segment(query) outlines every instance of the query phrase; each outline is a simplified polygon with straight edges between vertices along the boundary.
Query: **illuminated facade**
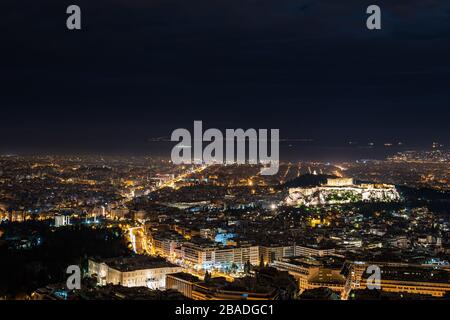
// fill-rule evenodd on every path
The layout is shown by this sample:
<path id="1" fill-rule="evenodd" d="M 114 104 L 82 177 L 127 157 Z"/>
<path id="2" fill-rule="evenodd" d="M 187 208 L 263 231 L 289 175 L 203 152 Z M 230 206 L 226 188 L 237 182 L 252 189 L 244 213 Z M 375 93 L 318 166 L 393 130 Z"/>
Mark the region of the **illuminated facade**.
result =
<path id="1" fill-rule="evenodd" d="M 308 188 L 293 188 L 289 189 L 289 194 L 285 200 L 285 203 L 290 206 L 298 206 L 303 205 L 308 206 L 312 206 L 332 204 L 341 204 L 359 202 L 391 202 L 400 200 L 401 198 L 394 185 L 380 184 L 367 184 L 353 185 L 353 179 L 329 179 L 327 185 L 323 186 Z"/>
<path id="2" fill-rule="evenodd" d="M 60 227 L 68 225 L 70 225 L 70 218 L 69 216 L 61 215 L 56 215 L 54 219 L 55 219 L 55 227 Z"/>
<path id="3" fill-rule="evenodd" d="M 164 289 L 166 286 L 166 277 L 168 274 L 181 272 L 182 268 L 167 262 L 162 259 L 152 258 L 144 256 L 137 257 L 110 259 L 102 261 L 93 259 L 89 259 L 88 266 L 88 275 L 97 278 L 98 285 L 105 285 L 109 284 L 120 285 L 128 287 L 147 287 L 151 289 Z"/>
<path id="4" fill-rule="evenodd" d="M 176 290 L 181 293 L 187 298 L 191 299 L 193 298 L 192 294 L 193 288 L 195 283 L 201 282 L 200 279 L 190 274 L 184 272 L 180 273 L 170 274 L 166 276 L 166 289 L 171 289 Z"/>
<path id="5" fill-rule="evenodd" d="M 327 186 L 334 187 L 350 186 L 354 185 L 354 182 L 352 178 L 340 178 L 330 179 L 331 178 L 327 179 Z"/>
<path id="6" fill-rule="evenodd" d="M 448 292 L 450 292 L 450 272 L 448 268 L 444 269 L 434 268 L 429 268 L 410 266 L 400 266 L 396 267 L 392 266 L 383 266 L 381 269 L 381 278 L 380 280 L 381 290 L 388 292 L 413 294 L 428 295 L 435 297 L 443 297 Z M 367 286 L 367 278 L 371 275 L 364 272 L 361 277 L 360 288 L 365 289 Z"/>
<path id="7" fill-rule="evenodd" d="M 259 258 L 260 252 L 258 246 L 226 247 L 206 246 L 190 243 L 184 243 L 181 247 L 181 259 L 199 269 L 203 269 L 207 270 L 213 268 L 224 269 L 230 267 L 235 264 L 238 268 L 242 268 L 245 263 L 249 261 L 251 264 L 256 265 L 259 263 Z"/>
<path id="8" fill-rule="evenodd" d="M 306 290 L 325 287 L 341 295 L 342 296 L 344 292 L 346 283 L 347 281 L 345 276 L 341 274 L 341 268 L 336 266 L 326 266 L 314 258 L 304 257 L 296 257 L 294 258 L 286 258 L 275 261 L 272 266 L 281 271 L 288 271 L 298 282 L 299 292 L 300 294 Z"/>
<path id="9" fill-rule="evenodd" d="M 231 289 L 221 288 L 214 285 L 214 284 L 202 282 L 203 283 L 193 284 L 192 297 L 195 300 L 278 300 L 278 294 L 276 290 L 272 288 L 268 288 L 262 292 L 254 292 L 247 290 Z"/>

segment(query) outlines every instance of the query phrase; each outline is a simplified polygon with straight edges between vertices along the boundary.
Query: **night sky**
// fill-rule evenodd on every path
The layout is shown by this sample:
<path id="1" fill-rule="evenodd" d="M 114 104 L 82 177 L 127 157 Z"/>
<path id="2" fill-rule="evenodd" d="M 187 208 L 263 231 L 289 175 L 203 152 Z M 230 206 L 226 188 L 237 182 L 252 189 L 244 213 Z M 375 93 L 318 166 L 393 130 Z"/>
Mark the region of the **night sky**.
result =
<path id="1" fill-rule="evenodd" d="M 1 50 L 0 57 L 0 102 L 2 119 L 0 129 L 0 153 L 49 152 L 131 152 L 146 153 L 158 148 L 149 138 L 168 136 L 178 127 L 192 128 L 193 120 L 203 120 L 205 127 L 232 128 L 279 128 L 282 138 L 313 139 L 315 146 L 336 148 L 355 140 L 359 145 L 400 141 L 410 148 L 427 147 L 435 140 L 450 146 L 450 0 L 398 0 L 394 1 L 330 0 L 111 0 L 81 1 L 42 0 L 38 1 L 3 0 L 0 9 Z M 82 31 L 66 30 L 66 7 L 75 3 L 82 8 Z M 376 3 L 382 8 L 382 30 L 371 31 L 366 28 L 366 7 Z"/>

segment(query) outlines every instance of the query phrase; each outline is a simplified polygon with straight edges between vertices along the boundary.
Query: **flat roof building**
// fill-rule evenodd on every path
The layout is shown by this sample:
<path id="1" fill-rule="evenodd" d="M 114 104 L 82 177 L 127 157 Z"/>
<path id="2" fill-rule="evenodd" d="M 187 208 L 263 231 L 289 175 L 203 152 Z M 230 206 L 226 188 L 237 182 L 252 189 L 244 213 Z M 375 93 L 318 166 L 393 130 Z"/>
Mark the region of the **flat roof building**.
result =
<path id="1" fill-rule="evenodd" d="M 134 256 L 132 257 L 121 257 L 101 260 L 90 258 L 88 262 L 88 276 L 96 276 L 98 284 L 103 285 L 111 284 L 120 285 L 128 287 L 147 287 L 153 289 L 165 289 L 166 283 L 166 274 L 181 272 L 182 268 L 169 262 L 165 259 L 146 256 Z"/>

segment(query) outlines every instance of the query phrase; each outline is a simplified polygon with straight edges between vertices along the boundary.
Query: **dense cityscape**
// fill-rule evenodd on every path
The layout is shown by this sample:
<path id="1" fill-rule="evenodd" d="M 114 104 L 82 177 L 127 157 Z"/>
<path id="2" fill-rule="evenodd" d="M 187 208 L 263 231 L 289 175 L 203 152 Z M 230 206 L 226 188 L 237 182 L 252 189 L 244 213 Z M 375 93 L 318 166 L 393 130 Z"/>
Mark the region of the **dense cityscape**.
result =
<path id="1" fill-rule="evenodd" d="M 411 318 L 424 311 L 427 317 L 446 316 L 450 300 L 450 1 L 434 0 L 367 1 L 353 0 L 118 0 L 30 1 L 2 0 L 0 23 L 3 46 L 0 55 L 0 315 L 23 318 L 126 319 L 137 317 L 165 320 L 224 319 L 246 320 L 386 317 Z"/>
<path id="2" fill-rule="evenodd" d="M 282 162 L 276 176 L 262 176 L 258 165 L 219 164 L 173 165 L 169 159 L 138 156 L 27 156 L 5 155 L 0 157 L 0 299 L 69 300 L 124 299 L 173 300 L 281 300 L 448 299 L 450 291 L 450 190 L 449 151 L 434 150 L 429 152 L 409 152 L 393 155 L 384 160 L 362 160 L 337 163 L 305 162 Z M 71 265 L 79 266 L 82 272 L 82 289 L 68 289 L 66 268 Z M 368 266 L 381 268 L 380 288 L 372 291 L 368 284 Z"/>

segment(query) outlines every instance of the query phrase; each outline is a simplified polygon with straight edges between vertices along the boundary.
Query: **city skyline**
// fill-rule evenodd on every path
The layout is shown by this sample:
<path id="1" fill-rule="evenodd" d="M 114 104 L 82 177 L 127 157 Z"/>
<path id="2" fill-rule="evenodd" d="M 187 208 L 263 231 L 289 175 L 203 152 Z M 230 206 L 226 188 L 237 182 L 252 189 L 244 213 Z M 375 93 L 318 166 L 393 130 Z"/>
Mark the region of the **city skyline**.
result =
<path id="1" fill-rule="evenodd" d="M 176 165 L 167 160 L 149 157 L 53 156 L 0 156 L 0 257 L 0 299 L 65 300 L 109 300 L 118 294 L 124 299 L 201 300 L 222 299 L 241 300 L 245 291 L 245 299 L 286 300 L 447 299 L 450 291 L 449 242 L 449 153 L 436 150 L 432 152 L 400 153 L 385 161 L 369 161 L 335 164 L 315 162 L 281 163 L 276 175 L 262 176 L 259 165 L 216 164 Z M 27 272 L 29 263 L 39 264 L 44 272 Z M 378 272 L 379 286 L 370 281 L 374 271 Z M 79 273 L 68 276 L 63 272 L 67 267 Z"/>

